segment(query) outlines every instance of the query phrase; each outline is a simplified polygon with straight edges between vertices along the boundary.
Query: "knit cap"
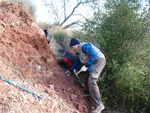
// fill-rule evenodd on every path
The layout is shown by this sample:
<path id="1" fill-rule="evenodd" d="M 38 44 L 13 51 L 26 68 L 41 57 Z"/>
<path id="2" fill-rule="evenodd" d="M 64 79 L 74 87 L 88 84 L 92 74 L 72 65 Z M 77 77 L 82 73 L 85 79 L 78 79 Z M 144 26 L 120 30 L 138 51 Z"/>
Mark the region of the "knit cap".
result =
<path id="1" fill-rule="evenodd" d="M 70 47 L 76 45 L 81 43 L 77 40 L 78 39 L 72 38 L 70 43 Z"/>

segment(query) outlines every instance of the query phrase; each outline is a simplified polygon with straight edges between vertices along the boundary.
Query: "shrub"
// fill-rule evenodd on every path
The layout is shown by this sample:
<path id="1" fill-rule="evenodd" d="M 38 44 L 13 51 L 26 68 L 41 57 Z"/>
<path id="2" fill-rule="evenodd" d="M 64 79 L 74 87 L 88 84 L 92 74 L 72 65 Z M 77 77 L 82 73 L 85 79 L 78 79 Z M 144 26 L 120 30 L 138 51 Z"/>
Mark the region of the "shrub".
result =
<path id="1" fill-rule="evenodd" d="M 147 16 L 141 15 L 137 11 L 139 7 L 138 2 L 131 3 L 124 0 L 118 1 L 112 0 L 108 0 L 108 4 L 106 4 L 107 8 L 107 13 L 104 14 L 99 11 L 94 14 L 94 18 L 87 20 L 83 27 L 84 32 L 88 39 L 94 38 L 92 40 L 100 40 L 99 44 L 102 46 L 107 59 L 107 64 L 104 73 L 103 79 L 99 78 L 98 84 L 104 98 L 107 98 L 106 103 L 115 109 L 123 108 L 126 112 L 134 112 L 139 113 L 150 112 L 150 108 L 148 107 L 150 104 L 149 98 L 150 92 L 150 70 L 149 72 L 150 66 L 150 44 L 149 46 L 150 40 L 150 33 L 147 29 L 147 33 L 144 38 L 143 32 L 144 32 L 147 25 L 149 25 L 149 21 Z M 141 46 L 139 51 L 138 48 L 141 41 L 143 37 L 144 39 Z"/>
<path id="2" fill-rule="evenodd" d="M 50 25 L 48 23 L 44 22 L 39 22 L 38 25 L 41 29 L 46 30 L 48 29 Z"/>
<path id="3" fill-rule="evenodd" d="M 52 26 L 48 28 L 48 31 L 49 35 L 55 39 L 57 44 L 58 44 L 62 47 L 68 49 L 69 48 L 68 44 L 69 46 L 68 38 L 69 40 L 69 36 L 60 26 L 52 25 Z"/>

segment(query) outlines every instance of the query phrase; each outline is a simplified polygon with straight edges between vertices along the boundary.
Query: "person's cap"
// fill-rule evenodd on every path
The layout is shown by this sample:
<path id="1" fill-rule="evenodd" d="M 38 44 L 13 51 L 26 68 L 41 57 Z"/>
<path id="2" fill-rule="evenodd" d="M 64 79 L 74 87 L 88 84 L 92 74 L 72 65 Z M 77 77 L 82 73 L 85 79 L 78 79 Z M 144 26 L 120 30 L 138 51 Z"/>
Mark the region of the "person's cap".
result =
<path id="1" fill-rule="evenodd" d="M 76 45 L 81 43 L 77 40 L 78 39 L 72 38 L 70 43 L 70 47 Z"/>

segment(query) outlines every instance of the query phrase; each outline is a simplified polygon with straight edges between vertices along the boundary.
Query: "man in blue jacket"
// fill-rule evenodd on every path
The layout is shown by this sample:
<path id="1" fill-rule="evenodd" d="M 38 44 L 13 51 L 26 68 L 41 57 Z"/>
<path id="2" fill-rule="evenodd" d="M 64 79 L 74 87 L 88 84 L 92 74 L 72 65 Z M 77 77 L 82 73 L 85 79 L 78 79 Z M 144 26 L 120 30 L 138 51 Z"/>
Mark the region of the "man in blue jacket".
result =
<path id="1" fill-rule="evenodd" d="M 88 85 L 89 90 L 91 98 L 91 102 L 94 107 L 94 110 L 91 111 L 91 113 L 99 113 L 105 108 L 101 100 L 100 93 L 97 83 L 96 83 L 102 71 L 105 66 L 106 62 L 104 54 L 96 47 L 90 43 L 80 43 L 77 39 L 73 38 L 72 37 L 70 44 L 71 49 L 76 52 L 76 53 L 78 56 L 75 62 L 71 68 L 70 67 L 70 71 L 72 71 L 81 63 L 85 65 L 88 69 L 87 71 L 89 72 Z"/>

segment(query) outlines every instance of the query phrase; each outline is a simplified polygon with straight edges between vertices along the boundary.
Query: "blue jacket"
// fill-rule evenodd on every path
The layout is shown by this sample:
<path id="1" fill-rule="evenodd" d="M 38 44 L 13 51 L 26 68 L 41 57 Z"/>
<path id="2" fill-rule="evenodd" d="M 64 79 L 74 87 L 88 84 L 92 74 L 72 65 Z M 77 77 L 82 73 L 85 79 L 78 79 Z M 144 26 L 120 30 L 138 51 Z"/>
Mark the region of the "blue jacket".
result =
<path id="1" fill-rule="evenodd" d="M 89 43 L 87 43 L 82 46 L 82 51 L 90 57 L 90 58 L 85 65 L 87 68 L 88 66 L 88 72 L 90 72 L 92 67 L 92 65 L 96 59 L 97 58 L 97 54 L 96 53 L 92 47 Z M 70 67 L 70 71 L 71 71 L 77 67 L 81 62 L 80 61 L 78 56 L 75 62 L 71 68 Z"/>

